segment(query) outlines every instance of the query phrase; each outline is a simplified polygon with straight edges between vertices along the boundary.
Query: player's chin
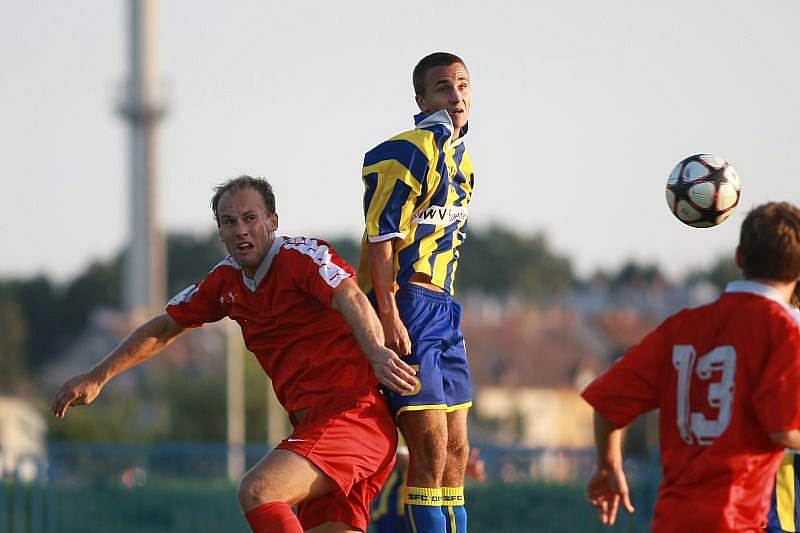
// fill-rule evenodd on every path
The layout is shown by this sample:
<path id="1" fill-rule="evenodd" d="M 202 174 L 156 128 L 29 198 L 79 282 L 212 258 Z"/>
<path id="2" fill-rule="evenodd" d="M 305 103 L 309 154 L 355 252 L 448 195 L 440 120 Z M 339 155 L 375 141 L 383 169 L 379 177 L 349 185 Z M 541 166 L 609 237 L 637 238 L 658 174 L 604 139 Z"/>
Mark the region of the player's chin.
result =
<path id="1" fill-rule="evenodd" d="M 255 253 L 255 249 L 251 249 L 253 248 L 243 251 L 237 251 L 232 255 L 235 261 L 241 266 L 245 268 L 255 266 L 258 262 L 256 259 L 258 254 Z"/>
<path id="2" fill-rule="evenodd" d="M 451 116 L 453 122 L 454 128 L 459 129 L 463 128 L 468 123 L 468 116 L 464 113 L 457 113 Z"/>

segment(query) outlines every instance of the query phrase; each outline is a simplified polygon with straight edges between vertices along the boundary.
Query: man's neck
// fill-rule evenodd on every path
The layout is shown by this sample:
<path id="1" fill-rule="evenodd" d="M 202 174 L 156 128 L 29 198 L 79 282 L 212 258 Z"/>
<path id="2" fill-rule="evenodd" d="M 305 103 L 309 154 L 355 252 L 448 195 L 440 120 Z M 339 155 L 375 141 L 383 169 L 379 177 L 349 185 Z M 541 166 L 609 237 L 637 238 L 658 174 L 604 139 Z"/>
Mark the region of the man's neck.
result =
<path id="1" fill-rule="evenodd" d="M 246 267 L 242 266 L 242 270 L 247 277 L 254 280 L 258 271 L 261 267 L 264 262 L 269 256 L 276 239 L 273 233 L 273 236 L 268 242 L 266 246 L 266 252 L 262 260 L 258 262 L 255 266 L 251 267 Z"/>

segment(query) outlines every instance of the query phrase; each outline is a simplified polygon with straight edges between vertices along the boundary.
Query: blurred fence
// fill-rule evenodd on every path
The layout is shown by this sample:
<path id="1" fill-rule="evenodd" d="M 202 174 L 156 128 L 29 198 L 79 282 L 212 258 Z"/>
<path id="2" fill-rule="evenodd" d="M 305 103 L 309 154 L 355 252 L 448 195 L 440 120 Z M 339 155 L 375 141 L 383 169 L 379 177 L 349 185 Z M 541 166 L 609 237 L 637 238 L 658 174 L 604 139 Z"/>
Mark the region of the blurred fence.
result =
<path id="1" fill-rule="evenodd" d="M 16 472 L 6 472 L 0 492 L 0 533 L 93 532 L 154 532 L 249 531 L 236 502 L 236 482 L 229 480 L 228 462 L 232 451 L 220 444 L 94 445 L 50 444 L 46 458 L 21 462 Z M 583 486 L 593 467 L 593 454 L 587 451 L 532 449 L 517 447 L 478 446 L 486 465 L 487 481 L 482 484 L 472 483 L 466 488 L 472 532 L 547 532 L 602 531 L 594 512 L 584 501 Z M 630 478 L 637 514 L 631 517 L 624 516 L 615 531 L 647 531 L 658 480 L 657 465 L 649 460 L 630 460 L 625 466 Z M 268 452 L 268 447 L 252 445 L 242 450 L 250 466 Z"/>

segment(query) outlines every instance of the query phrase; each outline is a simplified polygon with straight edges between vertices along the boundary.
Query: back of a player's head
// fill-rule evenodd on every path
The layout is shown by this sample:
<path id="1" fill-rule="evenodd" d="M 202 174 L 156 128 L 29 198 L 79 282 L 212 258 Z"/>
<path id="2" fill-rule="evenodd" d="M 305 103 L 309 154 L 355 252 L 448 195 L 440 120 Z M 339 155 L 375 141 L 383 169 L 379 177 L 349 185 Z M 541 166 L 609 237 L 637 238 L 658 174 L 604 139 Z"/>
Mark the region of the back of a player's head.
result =
<path id="1" fill-rule="evenodd" d="M 238 177 L 230 179 L 219 185 L 214 188 L 214 194 L 211 201 L 211 206 L 215 222 L 216 220 L 219 225 L 218 214 L 218 207 L 221 197 L 226 193 L 242 189 L 249 188 L 253 189 L 260 193 L 269 214 L 275 214 L 275 197 L 270 183 L 265 178 L 256 178 L 246 175 L 242 175 Z"/>
<path id="2" fill-rule="evenodd" d="M 423 96 L 425 93 L 425 76 L 430 69 L 441 66 L 447 66 L 458 63 L 462 65 L 466 68 L 464 61 L 459 57 L 454 54 L 446 52 L 435 52 L 426 56 L 419 61 L 413 70 L 412 79 L 414 89 L 416 96 Z"/>
<path id="3" fill-rule="evenodd" d="M 771 202 L 757 207 L 749 212 L 741 228 L 739 247 L 737 253 L 740 266 L 746 279 L 760 279 L 787 282 L 796 281 L 800 276 L 800 209 L 787 202 Z"/>

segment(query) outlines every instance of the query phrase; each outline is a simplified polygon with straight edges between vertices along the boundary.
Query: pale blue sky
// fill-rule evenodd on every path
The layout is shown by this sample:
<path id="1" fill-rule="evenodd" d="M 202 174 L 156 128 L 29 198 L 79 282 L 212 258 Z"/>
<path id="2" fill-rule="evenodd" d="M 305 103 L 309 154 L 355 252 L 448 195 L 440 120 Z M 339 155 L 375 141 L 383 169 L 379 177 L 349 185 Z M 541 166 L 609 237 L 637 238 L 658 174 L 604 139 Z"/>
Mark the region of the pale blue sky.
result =
<path id="1" fill-rule="evenodd" d="M 476 168 L 476 188 L 469 224 L 478 228 L 497 221 L 522 231 L 546 230 L 557 249 L 572 256 L 581 272 L 617 265 L 628 258 L 657 262 L 672 274 L 707 263 L 735 245 L 739 224 L 750 206 L 773 198 L 800 202 L 800 111 L 797 97 L 800 4 L 795 2 L 703 1 L 652 2 L 626 1 L 492 2 L 462 1 L 396 2 L 289 2 L 165 0 L 160 8 L 161 69 L 170 88 L 172 109 L 161 130 L 161 219 L 167 229 L 202 232 L 213 229 L 208 202 L 213 184 L 244 172 L 267 176 L 275 186 L 283 233 L 323 236 L 360 235 L 362 224 L 360 166 L 364 152 L 382 139 L 409 127 L 415 110 L 409 74 L 418 58 L 433 50 L 451 50 L 463 56 L 472 71 L 474 102 L 468 145 Z M 3 216 L 0 220 L 0 277 L 47 273 L 66 280 L 92 259 L 109 257 L 121 247 L 127 235 L 127 130 L 112 111 L 115 94 L 126 73 L 125 3 L 121 0 L 16 2 L 2 0 L 0 23 L 0 145 L 2 149 Z M 736 216 L 717 229 L 696 231 L 677 222 L 667 210 L 663 190 L 668 173 L 680 157 L 703 150 L 719 154 L 734 164 L 743 181 L 743 198 Z"/>

